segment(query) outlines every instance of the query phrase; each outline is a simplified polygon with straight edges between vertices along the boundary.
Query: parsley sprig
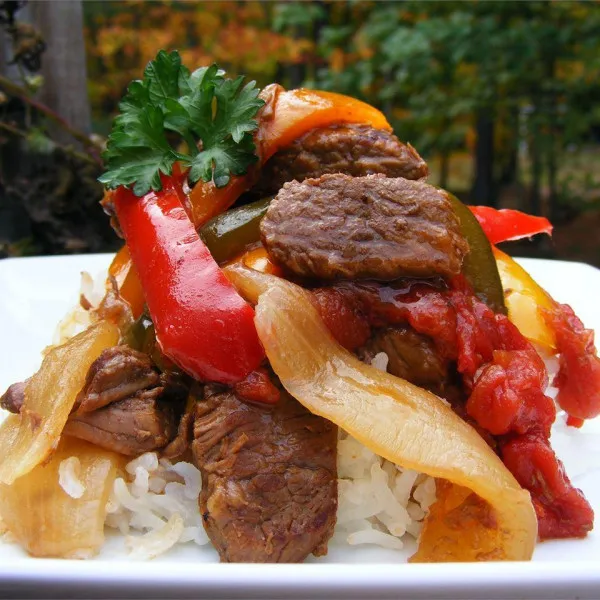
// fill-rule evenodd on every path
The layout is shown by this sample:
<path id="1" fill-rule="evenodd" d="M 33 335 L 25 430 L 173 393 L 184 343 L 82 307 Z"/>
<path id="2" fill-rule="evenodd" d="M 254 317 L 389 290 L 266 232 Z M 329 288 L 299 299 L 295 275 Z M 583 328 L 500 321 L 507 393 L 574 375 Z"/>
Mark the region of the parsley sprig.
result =
<path id="1" fill-rule="evenodd" d="M 249 166 L 257 161 L 252 134 L 258 125 L 254 117 L 264 102 L 258 98 L 259 91 L 253 81 L 243 85 L 243 77 L 228 79 L 216 65 L 200 68 L 191 73 L 183 64 L 177 50 L 170 53 L 161 50 L 145 69 L 143 79 L 132 82 L 119 106 L 121 113 L 116 118 L 103 156 L 107 171 L 98 179 L 111 189 L 121 186 L 132 187 L 137 197 L 161 188 L 160 174 L 171 174 L 173 165 L 177 160 L 189 169 L 188 179 L 193 185 L 200 179 L 207 182 L 212 180 L 217 187 L 226 186 L 232 175 L 245 175 Z M 186 144 L 188 152 L 181 152 L 182 141 Z"/>

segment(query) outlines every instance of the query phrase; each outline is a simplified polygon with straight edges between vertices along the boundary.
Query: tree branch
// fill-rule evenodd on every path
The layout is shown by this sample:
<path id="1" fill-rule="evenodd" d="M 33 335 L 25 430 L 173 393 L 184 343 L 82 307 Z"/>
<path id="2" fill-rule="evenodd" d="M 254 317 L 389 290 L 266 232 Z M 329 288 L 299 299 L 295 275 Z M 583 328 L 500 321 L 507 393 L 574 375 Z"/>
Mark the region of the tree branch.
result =
<path id="1" fill-rule="evenodd" d="M 98 162 L 88 154 L 85 154 L 77 151 L 72 148 L 58 144 L 53 142 L 56 148 L 60 149 L 62 151 L 90 164 L 97 166 Z M 28 139 L 27 133 L 13 126 L 3 122 L 0 122 L 0 130 L 4 130 L 16 136 L 26 139 Z"/>
<path id="2" fill-rule="evenodd" d="M 30 106 L 34 108 L 56 123 L 85 146 L 88 150 L 88 156 L 90 160 L 99 166 L 103 164 L 100 158 L 98 148 L 90 138 L 85 134 L 73 128 L 66 120 L 56 113 L 50 108 L 29 96 L 27 90 L 16 84 L 4 76 L 0 75 L 0 86 L 9 94 L 17 97 Z"/>

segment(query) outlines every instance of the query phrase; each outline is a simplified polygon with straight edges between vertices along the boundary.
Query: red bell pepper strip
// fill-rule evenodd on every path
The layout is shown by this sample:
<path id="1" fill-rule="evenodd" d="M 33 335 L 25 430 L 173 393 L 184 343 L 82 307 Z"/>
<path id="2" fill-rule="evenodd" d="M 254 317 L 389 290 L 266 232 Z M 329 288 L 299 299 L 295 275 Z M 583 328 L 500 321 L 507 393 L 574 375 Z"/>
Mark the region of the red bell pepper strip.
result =
<path id="1" fill-rule="evenodd" d="M 539 233 L 546 233 L 551 236 L 553 227 L 549 221 L 544 217 L 532 216 L 517 210 L 507 209 L 497 210 L 491 207 L 485 206 L 469 206 L 469 208 L 477 219 L 489 240 L 493 244 L 529 237 Z"/>
<path id="2" fill-rule="evenodd" d="M 140 199 L 126 188 L 119 188 L 115 195 L 115 209 L 133 261 L 141 281 L 149 311 L 154 323 L 157 339 L 163 353 L 196 379 L 230 384 L 242 380 L 262 363 L 264 352 L 254 326 L 254 311 L 239 295 L 227 279 L 198 235 L 183 206 L 184 197 L 180 178 L 163 178 L 163 190 L 158 192 L 151 191 Z"/>

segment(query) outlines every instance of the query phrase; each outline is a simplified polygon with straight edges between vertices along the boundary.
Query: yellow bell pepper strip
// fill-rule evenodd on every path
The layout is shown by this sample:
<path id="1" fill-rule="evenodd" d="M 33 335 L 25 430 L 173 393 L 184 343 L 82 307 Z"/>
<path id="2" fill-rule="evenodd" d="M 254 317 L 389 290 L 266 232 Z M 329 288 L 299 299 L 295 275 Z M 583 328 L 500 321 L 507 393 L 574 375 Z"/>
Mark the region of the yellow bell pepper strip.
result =
<path id="1" fill-rule="evenodd" d="M 507 209 L 498 210 L 487 206 L 470 206 L 469 208 L 476 217 L 491 243 L 495 244 L 506 241 L 512 241 L 532 236 L 539 233 L 544 233 L 551 235 L 553 227 L 549 221 L 544 217 L 532 216 L 517 210 Z"/>
<path id="2" fill-rule="evenodd" d="M 329 92 L 301 89 L 285 91 L 282 87 L 276 84 L 271 84 L 263 89 L 259 97 L 266 102 L 258 114 L 258 128 L 255 134 L 255 140 L 259 157 L 259 166 L 263 164 L 280 149 L 290 144 L 296 139 L 312 129 L 339 123 L 358 123 L 370 125 L 376 128 L 391 131 L 391 127 L 382 113 L 375 108 L 359 100 L 346 96 Z M 256 179 L 258 171 L 251 168 L 245 176 L 233 176 L 227 186 L 218 189 L 213 182 L 199 181 L 190 192 L 190 200 L 194 223 L 199 227 L 215 216 L 228 209 L 238 198 L 244 192 L 251 188 Z"/>
<path id="3" fill-rule="evenodd" d="M 467 488 L 490 506 L 485 521 L 475 523 L 478 534 L 465 546 L 462 528 L 449 529 L 444 538 L 425 537 L 416 559 L 465 561 L 486 560 L 527 560 L 531 558 L 537 535 L 537 522 L 529 493 L 523 490 L 498 457 L 474 429 L 457 416 L 441 399 L 421 388 L 362 363 L 334 340 L 311 302 L 309 292 L 287 281 L 236 265 L 226 269 L 227 275 L 246 298 L 257 303 L 255 323 L 272 368 L 287 391 L 312 412 L 332 421 L 377 454 L 405 468 L 413 469 Z"/>
<path id="4" fill-rule="evenodd" d="M 25 391 L 25 399 L 19 415 L 7 418 L 0 426 L 0 446 L 2 450 L 0 461 L 0 483 L 11 484 L 20 477 L 25 475 L 48 458 L 58 441 L 76 398 L 83 385 L 90 365 L 96 360 L 103 350 L 117 344 L 119 337 L 118 327 L 108 322 L 101 321 L 69 340 L 65 344 L 51 348 L 46 355 L 39 370 L 28 381 Z"/>
<path id="5" fill-rule="evenodd" d="M 554 302 L 547 292 L 515 261 L 508 255 L 497 248 L 493 246 L 493 252 L 504 291 L 506 304 L 509 318 L 526 338 L 542 347 L 550 353 L 554 353 L 556 349 L 556 344 L 554 332 L 546 323 L 540 309 L 552 309 Z"/>
<path id="6" fill-rule="evenodd" d="M 557 402 L 569 414 L 568 425 L 580 427 L 585 419 L 594 418 L 600 414 L 600 360 L 596 355 L 593 332 L 586 329 L 569 306 L 559 304 L 519 265 L 508 255 L 494 247 L 494 252 L 504 289 L 509 318 L 518 328 L 525 337 L 543 347 L 547 352 L 560 354 L 560 368 L 554 384 L 558 389 Z"/>
<path id="7" fill-rule="evenodd" d="M 135 266 L 140 278 L 161 351 L 179 367 L 196 379 L 230 384 L 242 380 L 262 362 L 264 354 L 254 327 L 252 309 L 238 294 L 225 277 L 196 231 L 183 206 L 184 198 L 181 177 L 163 177 L 162 191 L 151 191 L 141 198 L 123 186 L 115 192 L 115 209 Z"/>

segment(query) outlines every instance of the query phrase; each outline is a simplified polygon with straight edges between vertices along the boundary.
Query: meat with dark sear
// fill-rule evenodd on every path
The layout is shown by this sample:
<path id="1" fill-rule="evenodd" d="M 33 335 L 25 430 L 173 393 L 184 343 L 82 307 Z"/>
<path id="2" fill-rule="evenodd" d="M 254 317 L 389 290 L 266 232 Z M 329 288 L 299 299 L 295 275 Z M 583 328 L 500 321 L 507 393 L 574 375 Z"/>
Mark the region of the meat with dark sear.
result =
<path id="1" fill-rule="evenodd" d="M 232 391 L 207 386 L 204 401 L 198 402 L 194 428 L 193 456 L 202 473 L 203 485 L 199 501 L 205 528 L 223 562 L 301 562 L 308 554 L 322 555 L 327 552 L 327 543 L 333 532 L 337 507 L 337 427 L 324 419 L 312 414 L 282 389 L 279 403 L 269 406 L 242 402 Z"/>
<path id="2" fill-rule="evenodd" d="M 324 128 L 313 129 L 273 156 L 262 169 L 260 180 L 252 191 L 256 195 L 264 196 L 276 194 L 286 182 L 294 180 L 299 181 L 310 178 L 317 178 L 325 174 L 342 173 L 356 177 L 379 173 L 392 177 L 402 177 L 415 180 L 428 176 L 428 168 L 425 162 L 411 145 L 400 142 L 393 133 L 360 124 L 340 124 Z"/>
<path id="3" fill-rule="evenodd" d="M 177 416 L 188 392 L 187 387 L 180 377 L 172 373 L 158 373 L 148 356 L 125 345 L 105 349 L 89 368 L 84 386 L 78 395 L 72 412 L 63 430 L 65 434 L 85 440 L 104 448 L 129 456 L 136 456 L 145 452 L 165 447 L 177 434 Z M 12 384 L 0 400 L 2 407 L 18 415 L 24 400 L 26 381 Z"/>
<path id="4" fill-rule="evenodd" d="M 373 279 L 391 281 L 403 276 L 427 277 L 435 275 L 452 276 L 460 272 L 463 258 L 468 251 L 468 244 L 460 232 L 459 221 L 445 192 L 423 182 L 377 175 L 357 177 L 338 174 L 297 182 L 286 183 L 272 202 L 260 225 L 262 241 L 273 261 L 298 275 L 323 279 Z"/>
<path id="5" fill-rule="evenodd" d="M 187 388 L 176 374 L 159 373 L 148 355 L 125 345 L 105 349 L 89 368 L 84 385 L 77 397 L 73 411 L 64 429 L 65 433 L 88 441 L 104 448 L 130 456 L 136 456 L 144 452 L 164 448 L 177 434 L 176 416 L 188 392 Z"/>
<path id="6" fill-rule="evenodd" d="M 89 368 L 84 386 L 77 396 L 73 410 L 79 414 L 94 411 L 107 405 L 132 396 L 138 391 L 158 386 L 160 382 L 160 377 L 149 356 L 126 345 L 121 345 L 105 349 Z"/>
<path id="7" fill-rule="evenodd" d="M 167 401 L 161 401 L 160 397 L 164 390 L 161 386 L 136 392 L 133 396 L 88 413 L 71 415 L 64 428 L 64 433 L 90 442 L 103 448 L 129 456 L 137 456 L 145 452 L 159 449 L 167 445 L 176 434 L 177 428 L 173 404 Z"/>

